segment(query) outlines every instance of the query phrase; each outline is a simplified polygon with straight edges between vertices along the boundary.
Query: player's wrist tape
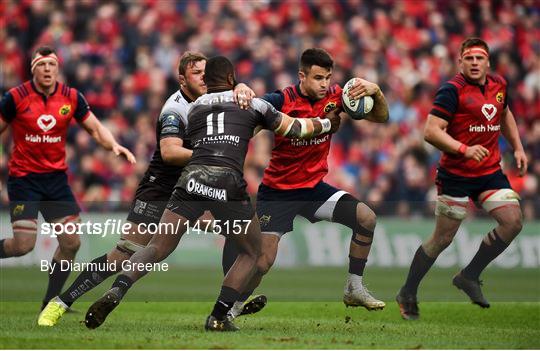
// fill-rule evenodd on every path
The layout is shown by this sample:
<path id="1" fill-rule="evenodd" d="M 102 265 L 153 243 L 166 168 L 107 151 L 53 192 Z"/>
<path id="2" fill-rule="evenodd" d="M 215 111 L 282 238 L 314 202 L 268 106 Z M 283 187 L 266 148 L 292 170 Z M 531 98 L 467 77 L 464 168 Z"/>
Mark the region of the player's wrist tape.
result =
<path id="1" fill-rule="evenodd" d="M 322 130 L 321 129 L 321 134 L 330 131 L 331 127 L 332 127 L 331 123 L 329 119 L 322 119 L 318 117 L 316 117 L 315 120 L 317 120 L 320 122 Z"/>
<path id="2" fill-rule="evenodd" d="M 459 154 L 464 155 L 466 153 L 468 146 L 462 143 L 459 147 L 457 151 Z"/>

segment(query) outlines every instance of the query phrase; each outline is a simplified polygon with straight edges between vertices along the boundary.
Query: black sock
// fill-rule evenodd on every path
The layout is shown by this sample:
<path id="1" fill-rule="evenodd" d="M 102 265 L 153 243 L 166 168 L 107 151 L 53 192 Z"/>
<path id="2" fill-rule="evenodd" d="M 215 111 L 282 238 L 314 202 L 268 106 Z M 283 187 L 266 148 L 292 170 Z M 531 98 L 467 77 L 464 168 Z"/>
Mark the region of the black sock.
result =
<path id="1" fill-rule="evenodd" d="M 239 253 L 238 249 L 236 244 L 233 239 L 227 238 L 224 245 L 223 249 L 222 260 L 222 265 L 223 273 L 225 276 L 234 263 Z"/>
<path id="2" fill-rule="evenodd" d="M 1 239 L 3 240 L 0 240 L 0 258 L 7 258 L 4 248 L 4 243 L 5 239 Z"/>
<path id="3" fill-rule="evenodd" d="M 478 280 L 481 273 L 491 261 L 492 261 L 504 251 L 508 246 L 498 235 L 494 228 L 488 235 L 489 244 L 486 244 L 484 240 L 482 242 L 476 254 L 471 261 L 467 267 L 462 270 L 463 275 L 468 279 L 473 280 Z"/>
<path id="4" fill-rule="evenodd" d="M 70 273 L 70 269 L 62 270 L 61 263 L 54 259 L 51 261 L 53 269 L 49 272 L 49 281 L 47 291 L 45 297 L 43 301 L 42 310 L 46 306 L 49 301 L 60 293 L 62 288 Z M 67 268 L 66 266 L 62 268 Z"/>
<path id="5" fill-rule="evenodd" d="M 364 269 L 367 261 L 367 259 L 364 259 L 353 257 L 349 255 L 349 273 L 361 276 L 363 276 Z"/>
<path id="6" fill-rule="evenodd" d="M 107 278 L 116 273 L 116 271 L 109 270 L 109 265 L 107 265 L 107 256 L 106 254 L 93 260 L 90 265 L 86 266 L 85 270 L 79 274 L 71 286 L 62 293 L 59 297 L 67 306 L 71 306 L 75 301 L 87 292 L 91 290 Z"/>
<path id="7" fill-rule="evenodd" d="M 417 250 L 415 254 L 412 262 L 410 268 L 407 279 L 404 286 L 402 287 L 401 292 L 412 295 L 416 295 L 418 287 L 422 279 L 432 266 L 436 259 L 430 257 L 426 254 L 421 245 Z"/>
<path id="8" fill-rule="evenodd" d="M 133 283 L 132 279 L 127 276 L 128 275 L 120 274 L 116 279 L 112 285 L 112 288 L 118 288 L 121 294 L 121 298 L 125 295 Z"/>
<path id="9" fill-rule="evenodd" d="M 220 294 L 214 306 L 213 310 L 211 314 L 213 316 L 218 320 L 224 320 L 228 312 L 232 307 L 235 302 L 239 299 L 240 293 L 236 290 L 232 288 L 226 286 L 222 286 Z"/>

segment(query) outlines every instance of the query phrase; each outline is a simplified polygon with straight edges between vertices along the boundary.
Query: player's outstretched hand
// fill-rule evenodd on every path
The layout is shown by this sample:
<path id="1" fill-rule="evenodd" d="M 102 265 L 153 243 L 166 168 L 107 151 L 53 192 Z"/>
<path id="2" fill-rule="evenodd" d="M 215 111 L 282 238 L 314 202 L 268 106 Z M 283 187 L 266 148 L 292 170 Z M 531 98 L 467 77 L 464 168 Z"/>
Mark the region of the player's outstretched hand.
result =
<path id="1" fill-rule="evenodd" d="M 478 162 L 480 162 L 489 155 L 489 150 L 484 147 L 481 145 L 474 145 L 467 147 L 467 148 L 464 155 L 466 159 L 471 159 L 471 158 L 477 161 Z"/>
<path id="2" fill-rule="evenodd" d="M 241 109 L 248 109 L 250 105 L 252 99 L 256 96 L 254 92 L 250 87 L 243 83 L 238 83 L 234 89 L 233 94 L 233 99 L 236 104 L 238 104 Z"/>
<path id="3" fill-rule="evenodd" d="M 331 124 L 331 129 L 327 132 L 331 134 L 337 132 L 340 126 L 341 119 L 339 115 L 341 110 L 339 109 L 334 109 L 325 115 L 326 118 L 330 120 Z"/>
<path id="4" fill-rule="evenodd" d="M 518 150 L 514 152 L 514 157 L 516 161 L 517 167 L 519 170 L 519 176 L 521 177 L 525 175 L 527 171 L 528 165 L 528 160 L 526 155 L 524 151 L 522 150 Z"/>
<path id="5" fill-rule="evenodd" d="M 133 164 L 136 163 L 136 159 L 134 155 L 126 148 L 118 144 L 114 144 L 112 148 L 113 153 L 117 156 L 121 156 L 120 155 L 124 156 L 127 160 L 128 161 Z"/>
<path id="6" fill-rule="evenodd" d="M 374 83 L 368 81 L 357 77 L 355 80 L 354 84 L 349 90 L 349 98 L 354 99 L 358 99 L 364 96 L 368 96 L 375 95 L 380 89 L 378 85 Z"/>

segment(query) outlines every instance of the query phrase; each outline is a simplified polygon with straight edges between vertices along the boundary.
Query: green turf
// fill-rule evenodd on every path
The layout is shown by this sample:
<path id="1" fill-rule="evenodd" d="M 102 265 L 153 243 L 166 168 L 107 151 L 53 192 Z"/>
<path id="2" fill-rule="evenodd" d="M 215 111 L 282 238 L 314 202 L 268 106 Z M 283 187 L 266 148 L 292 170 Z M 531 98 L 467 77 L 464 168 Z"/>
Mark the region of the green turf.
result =
<path id="1" fill-rule="evenodd" d="M 233 334 L 205 333 L 202 327 L 205 318 L 211 309 L 219 287 L 220 275 L 218 269 L 174 269 L 170 272 L 151 274 L 134 287 L 119 308 L 112 313 L 104 325 L 97 330 L 89 331 L 80 323 L 90 302 L 110 286 L 111 279 L 75 305 L 82 312 L 67 314 L 55 328 L 44 328 L 36 326 L 37 308 L 46 283 L 44 275 L 36 267 L 24 269 L 18 268 L 3 268 L 0 272 L 0 345 L 4 348 L 102 349 L 117 348 L 207 348 L 282 349 L 299 348 L 306 349 L 331 348 L 344 349 L 367 348 L 476 348 L 513 349 L 517 348 L 540 349 L 540 282 L 538 270 L 487 270 L 483 276 L 486 282 L 485 293 L 492 303 L 492 308 L 484 310 L 467 302 L 465 296 L 449 284 L 455 270 L 433 270 L 422 284 L 420 294 L 422 315 L 420 321 L 410 322 L 401 320 L 393 298 L 406 274 L 405 269 L 380 269 L 368 268 L 366 280 L 376 296 L 385 299 L 389 305 L 384 311 L 370 312 L 363 309 L 346 309 L 340 301 L 346 271 L 342 268 L 312 268 L 272 271 L 259 290 L 269 295 L 269 305 L 260 314 L 238 318 L 238 325 L 243 330 Z"/>
<path id="2" fill-rule="evenodd" d="M 239 317 L 237 325 L 243 329 L 235 334 L 209 333 L 202 331 L 202 323 L 212 304 L 199 302 L 169 303 L 165 302 L 137 303 L 124 303 L 112 314 L 103 326 L 96 330 L 88 330 L 79 321 L 83 319 L 83 313 L 69 314 L 54 328 L 38 327 L 35 323 L 35 307 L 29 303 L 2 303 L 2 324 L 0 342 L 4 348 L 95 348 L 100 349 L 107 348 L 207 348 L 212 349 L 235 348 L 257 349 L 276 348 L 304 348 L 308 349 L 331 348 L 483 348 L 498 349 L 517 348 L 538 349 L 540 345 L 540 307 L 538 303 L 497 303 L 488 311 L 466 303 L 425 303 L 421 305 L 422 319 L 415 322 L 402 321 L 398 316 L 397 306 L 392 302 L 385 311 L 371 312 L 361 309 L 345 309 L 341 303 L 293 302 L 274 302 L 256 316 Z M 87 303 L 78 305 L 84 311 Z"/>
<path id="3" fill-rule="evenodd" d="M 222 277 L 220 268 L 172 268 L 167 272 L 153 272 L 142 279 L 129 293 L 129 300 L 134 301 L 213 301 L 218 293 Z M 342 290 L 347 272 L 345 267 L 314 267 L 310 268 L 286 269 L 273 269 L 264 279 L 260 289 L 275 301 L 325 301 L 336 302 L 341 301 Z M 486 297 L 493 301 L 510 302 L 540 302 L 540 271 L 536 269 L 517 269 L 509 270 L 488 268 L 482 275 Z M 40 301 L 47 283 L 47 273 L 39 271 L 38 267 L 26 268 L 1 268 L 0 273 L 0 301 Z M 420 286 L 419 298 L 423 301 L 463 302 L 463 295 L 451 285 L 451 280 L 457 269 L 438 269 L 434 268 L 428 274 Z M 365 277 L 365 283 L 379 297 L 386 300 L 392 300 L 407 275 L 407 268 L 379 268 L 367 267 Z M 92 301 L 103 293 L 114 279 L 110 279 L 84 297 L 83 301 Z M 73 272 L 68 283 L 76 277 Z"/>

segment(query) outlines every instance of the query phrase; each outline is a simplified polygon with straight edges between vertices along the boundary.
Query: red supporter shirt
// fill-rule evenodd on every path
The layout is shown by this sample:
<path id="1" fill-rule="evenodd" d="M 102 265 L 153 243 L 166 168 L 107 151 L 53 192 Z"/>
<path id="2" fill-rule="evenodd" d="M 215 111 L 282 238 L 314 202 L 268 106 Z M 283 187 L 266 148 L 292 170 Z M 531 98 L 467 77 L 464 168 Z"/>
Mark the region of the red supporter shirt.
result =
<path id="1" fill-rule="evenodd" d="M 83 122 L 90 114 L 90 109 L 82 94 L 75 89 L 69 87 L 62 83 L 58 82 L 53 93 L 48 98 L 36 90 L 32 81 L 28 81 L 18 86 L 9 90 L 0 102 L 0 116 L 3 120 L 11 125 L 13 140 L 12 154 L 8 166 L 10 176 L 20 177 L 33 173 L 45 173 L 68 170 L 65 161 L 65 145 L 68 126 L 73 116 L 79 122 Z"/>
<path id="2" fill-rule="evenodd" d="M 307 140 L 291 139 L 276 135 L 269 165 L 265 170 L 262 183 L 272 188 L 283 189 L 312 188 L 324 178 L 328 171 L 327 157 L 329 152 L 331 141 L 331 134 L 323 134 Z M 342 88 L 336 84 L 329 88 L 327 94 L 323 99 L 314 101 L 301 94 L 299 85 L 287 87 L 281 91 L 263 96 L 265 100 L 269 102 L 278 110 L 292 117 L 303 118 L 323 117 L 331 110 L 336 107 L 341 107 L 342 103 L 341 96 Z"/>
<path id="3" fill-rule="evenodd" d="M 468 82 L 464 76 L 460 73 L 441 86 L 436 95 L 433 107 L 430 113 L 448 121 L 447 133 L 455 139 L 468 146 L 481 145 L 488 149 L 490 153 L 488 157 L 479 163 L 472 159 L 465 159 L 463 155 L 446 153 L 444 151 L 440 161 L 440 167 L 453 174 L 465 177 L 477 177 L 494 173 L 500 168 L 501 157 L 498 142 L 500 134 L 500 125 L 501 117 L 507 106 L 507 83 L 502 77 L 494 74 L 488 74 L 484 85 L 480 86 Z"/>

